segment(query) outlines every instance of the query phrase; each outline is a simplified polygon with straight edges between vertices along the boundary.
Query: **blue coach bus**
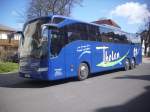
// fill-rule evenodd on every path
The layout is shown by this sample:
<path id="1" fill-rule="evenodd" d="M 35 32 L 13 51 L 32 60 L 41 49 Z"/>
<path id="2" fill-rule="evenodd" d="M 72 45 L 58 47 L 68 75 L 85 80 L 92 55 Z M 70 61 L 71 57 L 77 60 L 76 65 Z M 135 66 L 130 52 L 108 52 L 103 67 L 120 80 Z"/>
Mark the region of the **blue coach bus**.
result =
<path id="1" fill-rule="evenodd" d="M 72 77 L 76 77 L 80 80 L 86 79 L 89 75 L 94 73 L 116 69 L 120 68 L 124 68 L 124 70 L 134 69 L 136 65 L 140 64 L 142 61 L 142 57 L 140 41 L 140 37 L 137 35 L 124 32 L 120 29 L 107 25 L 100 25 L 92 23 L 88 23 L 79 21 L 66 17 L 57 15 L 52 16 L 44 17 L 37 18 L 30 21 L 25 24 L 23 30 L 19 45 L 19 55 L 20 59 L 19 66 L 19 73 L 21 77 L 37 79 L 46 80 L 55 80 L 67 78 Z"/>

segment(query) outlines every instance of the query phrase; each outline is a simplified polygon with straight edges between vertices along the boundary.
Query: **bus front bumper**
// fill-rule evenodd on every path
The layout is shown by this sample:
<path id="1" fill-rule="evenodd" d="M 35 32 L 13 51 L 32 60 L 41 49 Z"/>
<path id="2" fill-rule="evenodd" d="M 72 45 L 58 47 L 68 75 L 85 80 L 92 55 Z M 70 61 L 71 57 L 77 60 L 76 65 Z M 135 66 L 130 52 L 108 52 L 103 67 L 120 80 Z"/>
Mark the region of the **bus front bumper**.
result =
<path id="1" fill-rule="evenodd" d="M 49 80 L 48 73 L 48 68 L 40 68 L 37 70 L 29 70 L 31 71 L 27 70 L 19 70 L 19 75 L 20 77 L 29 78 L 36 79 L 45 80 Z"/>

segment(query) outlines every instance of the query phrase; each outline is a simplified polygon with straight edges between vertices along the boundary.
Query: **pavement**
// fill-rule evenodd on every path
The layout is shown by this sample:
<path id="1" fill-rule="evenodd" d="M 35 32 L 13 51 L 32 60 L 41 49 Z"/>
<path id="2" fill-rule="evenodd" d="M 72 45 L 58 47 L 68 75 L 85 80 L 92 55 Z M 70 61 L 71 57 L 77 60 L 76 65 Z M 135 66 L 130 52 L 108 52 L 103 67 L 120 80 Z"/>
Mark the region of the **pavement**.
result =
<path id="1" fill-rule="evenodd" d="M 150 63 L 150 57 L 145 57 L 143 58 L 142 59 L 143 63 Z"/>
<path id="2" fill-rule="evenodd" d="M 26 79 L 19 77 L 17 73 L 5 74 L 0 74 L 0 112 L 150 112 L 150 60 L 147 58 L 143 58 L 143 63 L 135 68 L 137 69 L 127 71 L 119 70 L 111 71 L 94 74 L 93 73 L 91 77 L 84 81 L 78 81 L 74 79 L 70 79 L 55 81 L 42 81 L 36 80 Z"/>

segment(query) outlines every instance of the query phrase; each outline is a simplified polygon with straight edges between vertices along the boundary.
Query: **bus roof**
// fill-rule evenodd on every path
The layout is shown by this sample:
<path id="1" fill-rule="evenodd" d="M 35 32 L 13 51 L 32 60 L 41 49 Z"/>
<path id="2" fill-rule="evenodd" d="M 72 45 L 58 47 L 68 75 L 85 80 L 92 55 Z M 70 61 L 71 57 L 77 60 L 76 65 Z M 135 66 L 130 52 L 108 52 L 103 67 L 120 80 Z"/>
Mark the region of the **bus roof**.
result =
<path id="1" fill-rule="evenodd" d="M 99 25 L 101 24 L 99 24 L 86 22 L 84 21 L 73 19 L 69 17 L 58 15 L 54 15 L 52 16 L 52 20 L 55 18 L 62 18 L 70 20 L 77 22 L 79 22 L 92 25 L 100 27 L 103 27 L 113 29 L 118 30 L 123 32 L 121 29 L 110 25 L 104 24 Z"/>
<path id="2" fill-rule="evenodd" d="M 39 19 L 39 20 L 42 19 L 47 18 L 51 19 L 52 22 L 54 18 L 62 18 L 76 22 L 84 23 L 87 24 L 96 26 L 110 29 L 122 32 L 123 33 L 129 35 L 135 35 L 135 34 L 124 32 L 126 31 L 123 31 L 119 28 L 109 25 L 105 24 L 101 24 L 91 23 L 79 20 L 73 19 L 73 18 L 60 15 L 52 15 L 48 16 L 44 16 L 32 19 L 26 23 L 25 23 L 24 27 L 27 23 L 28 24 Z"/>
<path id="3" fill-rule="evenodd" d="M 102 25 L 99 24 L 87 22 L 79 20 L 78 20 L 68 17 L 60 15 L 52 15 L 48 16 L 44 16 L 32 19 L 25 23 L 24 26 L 25 26 L 30 23 L 34 21 L 42 19 L 47 18 L 51 19 L 52 22 L 54 18 L 62 18 L 76 22 L 79 22 L 87 24 L 96 26 L 101 27 L 103 27 L 111 29 L 120 31 L 125 33 L 127 33 L 123 31 L 119 28 L 109 25 L 105 24 L 100 24 Z"/>
<path id="4" fill-rule="evenodd" d="M 24 24 L 23 29 L 23 31 L 26 25 L 31 23 L 37 20 L 45 19 L 48 18 L 46 19 L 51 19 L 52 16 L 41 16 L 43 17 L 39 17 L 32 19 L 31 19 Z"/>

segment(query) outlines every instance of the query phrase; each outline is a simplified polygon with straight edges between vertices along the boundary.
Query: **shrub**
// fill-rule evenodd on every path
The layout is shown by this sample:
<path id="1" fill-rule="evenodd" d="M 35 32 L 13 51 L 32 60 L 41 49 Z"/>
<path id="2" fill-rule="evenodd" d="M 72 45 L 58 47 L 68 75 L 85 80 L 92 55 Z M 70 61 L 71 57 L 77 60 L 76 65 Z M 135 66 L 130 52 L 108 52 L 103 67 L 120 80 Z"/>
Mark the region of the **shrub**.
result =
<path id="1" fill-rule="evenodd" d="M 0 61 L 11 61 L 12 63 L 13 59 L 12 61 L 11 56 L 16 52 L 13 50 L 6 50 L 2 49 L 0 52 Z"/>
<path id="2" fill-rule="evenodd" d="M 18 69 L 18 64 L 17 63 L 7 62 L 0 62 L 0 73 L 9 72 L 13 71 L 17 71 Z"/>

